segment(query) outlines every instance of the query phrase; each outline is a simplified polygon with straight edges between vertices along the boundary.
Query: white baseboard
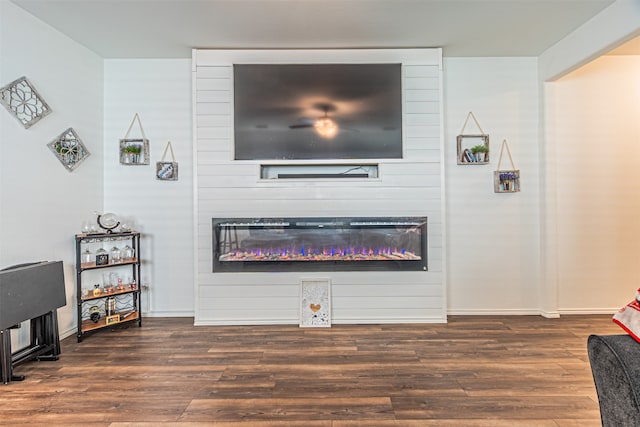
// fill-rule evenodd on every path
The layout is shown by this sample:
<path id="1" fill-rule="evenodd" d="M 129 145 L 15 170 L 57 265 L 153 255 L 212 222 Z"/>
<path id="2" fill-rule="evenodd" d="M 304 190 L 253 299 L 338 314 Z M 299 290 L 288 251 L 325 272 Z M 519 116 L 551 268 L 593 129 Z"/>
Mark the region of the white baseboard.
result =
<path id="1" fill-rule="evenodd" d="M 300 320 L 296 319 L 294 320 L 290 319 L 279 319 L 257 320 L 249 319 L 251 320 L 200 320 L 194 321 L 194 326 L 244 326 L 267 325 L 298 325 Z"/>
<path id="2" fill-rule="evenodd" d="M 525 309 L 466 309 L 460 310 L 455 309 L 447 311 L 447 315 L 458 315 L 463 316 L 470 315 L 542 315 L 544 316 L 543 312 L 539 310 Z"/>
<path id="3" fill-rule="evenodd" d="M 76 335 L 77 333 L 77 328 L 75 327 L 65 330 L 59 332 L 60 339 L 63 339 L 68 337 L 72 335 Z"/>
<path id="4" fill-rule="evenodd" d="M 557 311 L 541 311 L 540 315 L 546 318 L 558 318 L 560 317 L 560 313 Z"/>
<path id="5" fill-rule="evenodd" d="M 146 317 L 152 317 L 150 318 L 159 317 L 194 317 L 195 313 L 192 311 L 154 311 L 146 313 L 142 313 L 143 320 Z"/>
<path id="6" fill-rule="evenodd" d="M 361 318 L 353 319 L 332 319 L 332 324 L 400 324 L 419 323 L 424 324 L 447 323 L 446 317 L 444 318 L 404 318 L 382 319 L 365 319 Z M 219 320 L 198 320 L 194 322 L 194 326 L 229 326 L 240 325 L 244 326 L 255 325 L 299 325 L 299 319 L 278 319 L 258 320 L 252 319 L 239 321 L 231 319 L 232 320 L 217 319 Z"/>
<path id="7" fill-rule="evenodd" d="M 561 314 L 569 315 L 574 314 L 605 314 L 613 316 L 620 308 L 619 306 L 615 308 L 580 308 L 564 309 L 560 309 L 557 311 Z"/>
<path id="8" fill-rule="evenodd" d="M 577 309 L 574 308 L 570 309 L 559 309 L 555 311 L 551 311 L 524 309 L 484 309 L 462 310 L 448 310 L 447 315 L 494 315 L 498 316 L 503 315 L 539 315 L 548 318 L 558 318 L 562 315 L 572 315 L 607 314 L 613 316 L 613 314 L 619 310 L 619 308 L 581 308 Z"/>
<path id="9" fill-rule="evenodd" d="M 430 318 L 391 318 L 379 319 L 381 318 L 373 319 L 333 319 L 332 322 L 334 324 L 404 324 L 417 323 L 424 324 L 447 323 L 446 316 L 441 318 L 440 317 Z"/>

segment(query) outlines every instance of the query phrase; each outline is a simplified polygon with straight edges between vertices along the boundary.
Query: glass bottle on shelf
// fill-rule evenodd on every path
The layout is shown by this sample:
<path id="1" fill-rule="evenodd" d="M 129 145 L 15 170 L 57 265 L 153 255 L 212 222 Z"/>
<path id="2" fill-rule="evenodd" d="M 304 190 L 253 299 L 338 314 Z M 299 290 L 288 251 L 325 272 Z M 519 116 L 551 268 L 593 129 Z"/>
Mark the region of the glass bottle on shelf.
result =
<path id="1" fill-rule="evenodd" d="M 121 262 L 121 250 L 115 246 L 111 249 L 110 256 L 111 263 L 117 263 Z"/>
<path id="2" fill-rule="evenodd" d="M 132 260 L 135 256 L 135 250 L 131 247 L 129 245 L 125 245 L 121 250 L 121 259 L 124 261 L 128 261 Z"/>
<path id="3" fill-rule="evenodd" d="M 81 255 L 81 263 L 84 264 L 90 263 L 94 261 L 93 254 L 88 248 L 84 250 Z"/>

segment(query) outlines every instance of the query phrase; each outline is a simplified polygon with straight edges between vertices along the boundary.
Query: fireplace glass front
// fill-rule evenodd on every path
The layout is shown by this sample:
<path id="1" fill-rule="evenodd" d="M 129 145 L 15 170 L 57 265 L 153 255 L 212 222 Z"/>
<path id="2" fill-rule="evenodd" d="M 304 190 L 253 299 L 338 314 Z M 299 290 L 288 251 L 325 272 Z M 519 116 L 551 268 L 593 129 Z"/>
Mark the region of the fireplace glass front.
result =
<path id="1" fill-rule="evenodd" d="M 398 217 L 368 218 L 339 217 L 333 218 L 213 218 L 213 272 L 299 271 L 427 271 L 427 217 Z"/>

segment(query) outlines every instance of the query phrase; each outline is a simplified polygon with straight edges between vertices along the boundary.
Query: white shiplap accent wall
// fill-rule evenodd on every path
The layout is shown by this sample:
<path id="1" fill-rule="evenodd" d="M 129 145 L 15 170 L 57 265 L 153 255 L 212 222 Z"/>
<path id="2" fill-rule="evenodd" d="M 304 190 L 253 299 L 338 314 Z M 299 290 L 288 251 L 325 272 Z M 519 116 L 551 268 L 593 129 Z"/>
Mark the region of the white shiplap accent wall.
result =
<path id="1" fill-rule="evenodd" d="M 195 173 L 196 281 L 195 324 L 228 324 L 299 323 L 299 285 L 303 278 L 330 278 L 332 285 L 332 322 L 340 323 L 441 322 L 446 320 L 446 301 L 444 264 L 442 133 L 442 61 L 440 49 L 361 50 L 281 50 L 239 51 L 193 50 L 194 154 Z M 347 181 L 315 180 L 260 181 L 259 174 L 261 161 L 233 161 L 233 63 L 321 63 L 325 62 L 342 63 L 402 63 L 404 159 L 400 160 L 380 160 L 378 179 L 356 179 Z M 428 216 L 428 272 L 346 272 L 212 273 L 212 238 L 211 219 L 215 217 L 267 217 L 272 216 Z"/>

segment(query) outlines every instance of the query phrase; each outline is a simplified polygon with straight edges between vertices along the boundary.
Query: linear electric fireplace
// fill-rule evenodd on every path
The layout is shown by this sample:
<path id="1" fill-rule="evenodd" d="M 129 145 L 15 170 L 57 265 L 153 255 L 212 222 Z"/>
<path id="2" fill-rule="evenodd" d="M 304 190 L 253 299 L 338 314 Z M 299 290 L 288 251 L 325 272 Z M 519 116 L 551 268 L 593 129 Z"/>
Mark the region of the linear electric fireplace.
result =
<path id="1" fill-rule="evenodd" d="M 216 218 L 212 219 L 213 233 L 213 272 L 301 271 L 427 271 L 427 217 L 396 217 L 366 218 L 342 217 L 316 218 Z"/>

